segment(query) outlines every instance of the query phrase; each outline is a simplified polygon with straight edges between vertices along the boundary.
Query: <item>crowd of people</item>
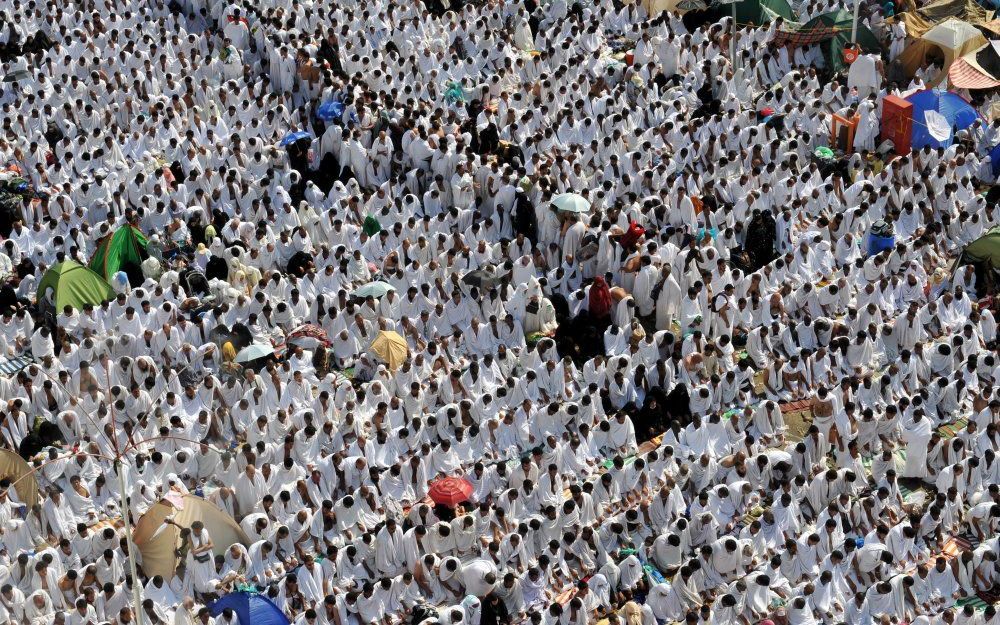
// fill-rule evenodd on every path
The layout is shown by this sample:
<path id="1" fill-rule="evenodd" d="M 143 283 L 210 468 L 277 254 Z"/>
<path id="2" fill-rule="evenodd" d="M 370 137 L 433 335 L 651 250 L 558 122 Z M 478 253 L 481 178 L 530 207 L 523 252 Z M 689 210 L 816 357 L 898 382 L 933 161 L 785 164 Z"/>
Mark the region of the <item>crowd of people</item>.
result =
<path id="1" fill-rule="evenodd" d="M 266 2 L 83 0 L 75 4 L 14 0 L 0 10 L 1 185 L 20 177 L 27 189 L 0 218 L 11 230 L 0 244 L 0 356 L 23 367 L 0 381 L 0 447 L 25 456 L 33 471 L 0 479 L 0 625 L 236 625 L 238 614 L 213 602 L 233 591 L 260 593 L 296 625 L 457 624 L 996 625 L 1000 512 L 1000 391 L 994 315 L 980 300 L 988 277 L 971 266 L 948 272 L 961 250 L 1000 222 L 982 191 L 994 181 L 982 136 L 997 135 L 998 125 L 979 120 L 949 147 L 902 154 L 876 146 L 881 97 L 901 87 L 884 80 L 876 57 L 860 59 L 872 71 L 834 75 L 820 44 L 772 47 L 776 26 L 648 13 L 648 4 L 562 0 Z M 107 277 L 113 298 L 59 309 L 41 277 L 58 262 L 90 263 L 101 242 L 123 227 L 144 235 L 145 262 Z M 155 532 L 176 532 L 175 565 L 158 574 L 126 531 L 162 504 L 175 507 Z M 812 157 L 830 142 L 831 118 L 858 114 L 857 151 L 832 168 Z M 217 514 L 184 524 L 180 512 L 194 496 L 222 514 L 244 538 L 223 544 Z M 444 478 L 463 478 L 472 492 L 460 505 L 435 503 L 429 489 Z M 862 22 L 892 47 L 901 35 L 874 2 L 861 11 Z M 389 359 L 372 344 L 385 335 L 402 337 L 406 357 Z M 842 1 L 792 3 L 800 17 L 821 14 Z M 889 224 L 893 244 L 870 254 L 869 234 Z M 306 325 L 310 341 L 291 340 Z"/>

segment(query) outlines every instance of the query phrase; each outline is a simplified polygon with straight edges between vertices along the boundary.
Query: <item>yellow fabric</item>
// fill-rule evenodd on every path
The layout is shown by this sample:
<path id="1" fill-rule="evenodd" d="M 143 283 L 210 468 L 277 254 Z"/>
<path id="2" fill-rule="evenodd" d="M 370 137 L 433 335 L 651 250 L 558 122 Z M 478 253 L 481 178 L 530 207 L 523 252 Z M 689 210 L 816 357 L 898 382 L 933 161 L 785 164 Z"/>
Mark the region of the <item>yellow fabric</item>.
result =
<path id="1" fill-rule="evenodd" d="M 371 352 L 382 360 L 390 370 L 394 371 L 404 362 L 408 355 L 408 347 L 405 340 L 397 332 L 384 330 L 379 332 L 371 347 Z"/>
<path id="2" fill-rule="evenodd" d="M 32 468 L 24 459 L 15 453 L 4 449 L 0 449 L 0 479 L 8 479 L 12 482 L 14 490 L 22 501 L 30 507 L 39 502 L 39 496 L 38 483 Z"/>
<path id="3" fill-rule="evenodd" d="M 222 351 L 223 361 L 227 363 L 231 363 L 235 360 L 237 353 L 231 341 L 228 341 L 223 344 Z"/>
<path id="4" fill-rule="evenodd" d="M 182 497 L 183 509 L 178 510 L 166 499 L 154 504 L 137 522 L 132 534 L 134 542 L 141 552 L 143 570 L 149 576 L 160 575 L 169 580 L 173 578 L 178 562 L 175 551 L 181 544 L 179 527 L 164 524 L 164 520 L 172 513 L 174 522 L 188 529 L 194 521 L 202 521 L 214 544 L 213 553 L 222 556 L 232 544 L 239 543 L 245 546 L 249 545 L 249 539 L 234 519 L 214 504 L 194 495 L 188 494 Z"/>
<path id="5" fill-rule="evenodd" d="M 655 17 L 665 11 L 669 12 L 675 9 L 677 4 L 678 0 L 642 0 L 642 5 L 646 10 L 650 17 Z"/>

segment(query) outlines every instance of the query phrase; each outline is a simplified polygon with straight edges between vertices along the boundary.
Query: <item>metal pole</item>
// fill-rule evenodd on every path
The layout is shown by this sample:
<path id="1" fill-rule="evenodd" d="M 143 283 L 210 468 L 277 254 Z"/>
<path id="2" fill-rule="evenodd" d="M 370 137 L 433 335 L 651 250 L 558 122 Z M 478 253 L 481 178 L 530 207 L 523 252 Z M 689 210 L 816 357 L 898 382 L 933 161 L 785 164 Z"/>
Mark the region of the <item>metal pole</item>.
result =
<path id="1" fill-rule="evenodd" d="M 132 531 L 129 516 L 129 506 L 124 468 L 121 456 L 115 458 L 115 465 L 118 475 L 123 507 L 123 519 L 126 536 L 129 561 L 132 580 L 132 591 L 135 608 L 135 619 L 136 625 L 143 625 L 142 606 L 142 601 L 139 578 L 137 573 L 136 558 L 132 537 Z"/>
<path id="2" fill-rule="evenodd" d="M 852 27 L 851 38 L 851 42 L 852 46 L 856 43 L 857 25 L 858 24 L 859 10 L 861 2 L 860 0 L 854 0 L 853 11 Z"/>
<path id="3" fill-rule="evenodd" d="M 733 71 L 735 72 L 737 68 L 737 49 L 736 45 L 737 33 L 736 4 L 736 0 L 731 3 L 732 9 L 732 22 L 731 51 L 731 63 L 733 67 Z"/>

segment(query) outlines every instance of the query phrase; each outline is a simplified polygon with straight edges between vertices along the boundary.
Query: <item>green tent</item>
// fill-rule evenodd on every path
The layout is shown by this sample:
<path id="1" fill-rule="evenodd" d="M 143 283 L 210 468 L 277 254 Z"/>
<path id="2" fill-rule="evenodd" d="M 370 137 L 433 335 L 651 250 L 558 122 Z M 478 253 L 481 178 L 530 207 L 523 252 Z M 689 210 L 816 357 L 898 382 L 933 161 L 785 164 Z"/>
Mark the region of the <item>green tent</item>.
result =
<path id="1" fill-rule="evenodd" d="M 973 265 L 976 275 L 976 297 L 982 297 L 988 295 L 995 294 L 1000 283 L 1000 276 L 997 275 L 1000 270 L 1000 226 L 993 228 L 979 238 L 967 245 L 960 256 L 956 259 L 952 267 L 952 278 L 962 266 Z"/>
<path id="2" fill-rule="evenodd" d="M 76 309 L 82 309 L 84 304 L 98 305 L 105 300 L 113 299 L 115 295 L 109 284 L 99 275 L 90 269 L 72 260 L 67 260 L 51 267 L 44 275 L 39 283 L 35 300 L 41 302 L 50 287 L 54 292 L 54 301 L 57 311 L 62 311 L 66 304 Z"/>
<path id="3" fill-rule="evenodd" d="M 788 24 L 775 34 L 773 45 L 793 45 L 821 44 L 827 62 L 833 72 L 839 72 L 847 67 L 843 57 L 843 49 L 850 43 L 853 18 L 851 13 L 843 9 L 838 10 L 820 15 L 803 24 Z M 859 23 L 857 29 L 857 43 L 865 53 L 882 53 L 882 47 L 875 35 L 867 28 Z"/>
<path id="4" fill-rule="evenodd" d="M 787 0 L 742 0 L 735 3 L 735 12 L 737 24 L 751 24 L 759 26 L 771 22 L 780 17 L 787 21 L 794 21 L 795 15 Z M 729 14 L 733 7 L 720 6 L 720 13 Z"/>
<path id="5" fill-rule="evenodd" d="M 981 237 L 967 245 L 963 252 L 963 256 L 966 263 L 971 262 L 983 263 L 995 268 L 1000 268 L 1000 227 L 994 227 Z"/>
<path id="6" fill-rule="evenodd" d="M 147 250 L 148 240 L 139 229 L 127 224 L 101 240 L 88 266 L 110 282 L 113 276 L 120 271 L 128 273 L 131 281 L 132 274 L 136 274 L 141 277 L 141 264 L 148 256 Z"/>

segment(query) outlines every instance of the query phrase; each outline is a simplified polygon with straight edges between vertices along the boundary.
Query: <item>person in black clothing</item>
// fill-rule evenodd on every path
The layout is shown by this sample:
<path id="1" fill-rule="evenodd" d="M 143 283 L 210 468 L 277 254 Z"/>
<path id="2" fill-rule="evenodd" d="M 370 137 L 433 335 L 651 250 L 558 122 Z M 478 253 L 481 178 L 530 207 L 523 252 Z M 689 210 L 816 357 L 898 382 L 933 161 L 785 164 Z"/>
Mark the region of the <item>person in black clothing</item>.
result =
<path id="1" fill-rule="evenodd" d="M 496 593 L 491 592 L 481 601 L 481 608 L 480 625 L 510 625 L 512 621 L 506 606 Z"/>
<path id="2" fill-rule="evenodd" d="M 532 241 L 537 241 L 537 225 L 535 209 L 528 197 L 520 187 L 516 192 L 513 226 L 516 234 L 522 234 Z"/>
<path id="3" fill-rule="evenodd" d="M 755 211 L 748 226 L 746 249 L 751 265 L 752 270 L 755 271 L 775 258 L 776 223 L 770 211 Z"/>
<path id="4" fill-rule="evenodd" d="M 333 73 L 338 75 L 343 73 L 343 68 L 341 63 L 339 43 L 337 38 L 336 31 L 331 27 L 327 32 L 327 36 L 323 39 L 318 52 L 319 59 L 328 63 Z"/>

